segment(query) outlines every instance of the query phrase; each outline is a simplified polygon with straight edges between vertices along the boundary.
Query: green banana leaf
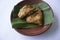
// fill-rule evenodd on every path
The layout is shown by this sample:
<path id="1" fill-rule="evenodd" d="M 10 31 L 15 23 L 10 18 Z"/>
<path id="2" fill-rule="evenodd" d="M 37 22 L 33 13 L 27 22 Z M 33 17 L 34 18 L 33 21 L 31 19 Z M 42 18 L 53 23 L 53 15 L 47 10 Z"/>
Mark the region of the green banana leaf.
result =
<path id="1" fill-rule="evenodd" d="M 12 20 L 12 24 L 13 28 L 30 28 L 37 27 L 37 24 L 31 24 L 33 23 L 30 24 L 25 22 L 27 21 L 23 20 L 22 20 L 18 18 L 16 18 Z"/>
<path id="2" fill-rule="evenodd" d="M 12 27 L 15 28 L 31 28 L 39 26 L 36 24 L 30 24 L 26 23 L 26 22 L 23 18 L 23 20 L 18 18 L 17 13 L 20 11 L 18 10 L 24 6 L 21 6 L 20 4 L 15 6 L 13 11 L 12 12 L 13 17 L 12 22 Z M 44 22 L 44 25 L 50 24 L 54 22 L 54 19 L 53 14 L 51 8 L 44 2 L 42 2 L 37 4 L 31 5 L 33 8 L 40 8 L 43 12 L 44 21 L 43 19 Z"/>

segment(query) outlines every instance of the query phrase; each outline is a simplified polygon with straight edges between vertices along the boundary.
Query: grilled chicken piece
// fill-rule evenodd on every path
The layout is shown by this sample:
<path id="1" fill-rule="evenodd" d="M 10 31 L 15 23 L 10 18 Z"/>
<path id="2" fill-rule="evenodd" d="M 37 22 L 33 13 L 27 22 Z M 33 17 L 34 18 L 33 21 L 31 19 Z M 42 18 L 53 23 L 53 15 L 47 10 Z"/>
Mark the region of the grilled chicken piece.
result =
<path id="1" fill-rule="evenodd" d="M 34 23 L 40 25 L 42 25 L 42 13 L 40 9 L 38 9 L 38 11 L 32 15 L 31 15 L 26 18 L 26 22 L 29 23 Z"/>
<path id="2" fill-rule="evenodd" d="M 26 5 L 22 7 L 19 12 L 18 15 L 19 18 L 23 18 L 33 10 L 33 7 L 32 9 L 30 5 Z"/>

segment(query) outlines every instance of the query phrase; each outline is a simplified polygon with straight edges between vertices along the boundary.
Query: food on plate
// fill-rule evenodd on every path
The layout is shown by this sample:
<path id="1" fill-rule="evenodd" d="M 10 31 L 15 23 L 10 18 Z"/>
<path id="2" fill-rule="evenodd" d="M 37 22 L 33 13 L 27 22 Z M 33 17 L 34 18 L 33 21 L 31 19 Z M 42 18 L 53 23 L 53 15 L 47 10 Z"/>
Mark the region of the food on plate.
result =
<path id="1" fill-rule="evenodd" d="M 36 1 L 32 2 L 34 1 L 31 0 L 31 3 L 30 3 L 27 1 L 22 1 L 20 5 L 20 3 L 15 6 L 13 12 L 12 10 L 11 19 L 12 26 L 16 31 L 25 35 L 31 35 L 29 36 L 35 35 L 33 36 L 40 34 L 44 32 L 48 29 L 49 29 L 52 24 L 53 24 L 54 20 L 54 18 L 52 10 L 50 6 L 46 3 L 42 1 L 40 3 L 36 3 Z M 38 2 L 38 1 L 37 0 L 37 2 Z M 35 3 L 37 4 L 34 4 Z"/>

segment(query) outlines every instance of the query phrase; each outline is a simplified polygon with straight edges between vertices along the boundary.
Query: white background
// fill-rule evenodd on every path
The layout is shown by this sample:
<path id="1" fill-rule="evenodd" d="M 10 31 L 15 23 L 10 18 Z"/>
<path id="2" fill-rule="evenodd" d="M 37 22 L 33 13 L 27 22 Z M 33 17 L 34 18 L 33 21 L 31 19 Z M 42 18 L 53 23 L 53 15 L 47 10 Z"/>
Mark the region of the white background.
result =
<path id="1" fill-rule="evenodd" d="M 55 21 L 55 22 L 49 30 L 42 34 L 37 36 L 25 36 L 21 34 L 20 34 L 13 29 L 12 28 L 10 20 L 10 15 L 12 10 L 14 6 L 15 5 L 22 0 L 0 0 L 0 40 L 60 40 L 60 0 L 43 0 L 46 1 L 52 8 L 54 13 Z"/>

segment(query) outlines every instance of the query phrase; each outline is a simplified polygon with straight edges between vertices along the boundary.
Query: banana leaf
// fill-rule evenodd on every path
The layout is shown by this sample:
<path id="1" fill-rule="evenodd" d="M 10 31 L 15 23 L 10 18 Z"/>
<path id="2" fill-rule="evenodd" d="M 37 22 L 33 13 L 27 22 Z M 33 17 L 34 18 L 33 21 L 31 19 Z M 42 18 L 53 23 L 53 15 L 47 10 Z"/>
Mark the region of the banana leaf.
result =
<path id="1" fill-rule="evenodd" d="M 36 24 L 32 24 L 26 23 L 25 19 L 23 19 L 23 20 L 18 18 L 17 13 L 20 11 L 18 10 L 24 6 L 18 5 L 17 4 L 14 8 L 14 10 L 12 12 L 13 17 L 12 22 L 12 27 L 15 28 L 31 28 L 39 26 Z M 44 25 L 50 24 L 54 22 L 54 18 L 53 13 L 50 7 L 48 7 L 50 6 L 46 4 L 48 3 L 42 2 L 41 3 L 30 5 L 34 8 L 39 8 L 43 11 L 43 15 L 44 19 L 43 21 Z"/>

